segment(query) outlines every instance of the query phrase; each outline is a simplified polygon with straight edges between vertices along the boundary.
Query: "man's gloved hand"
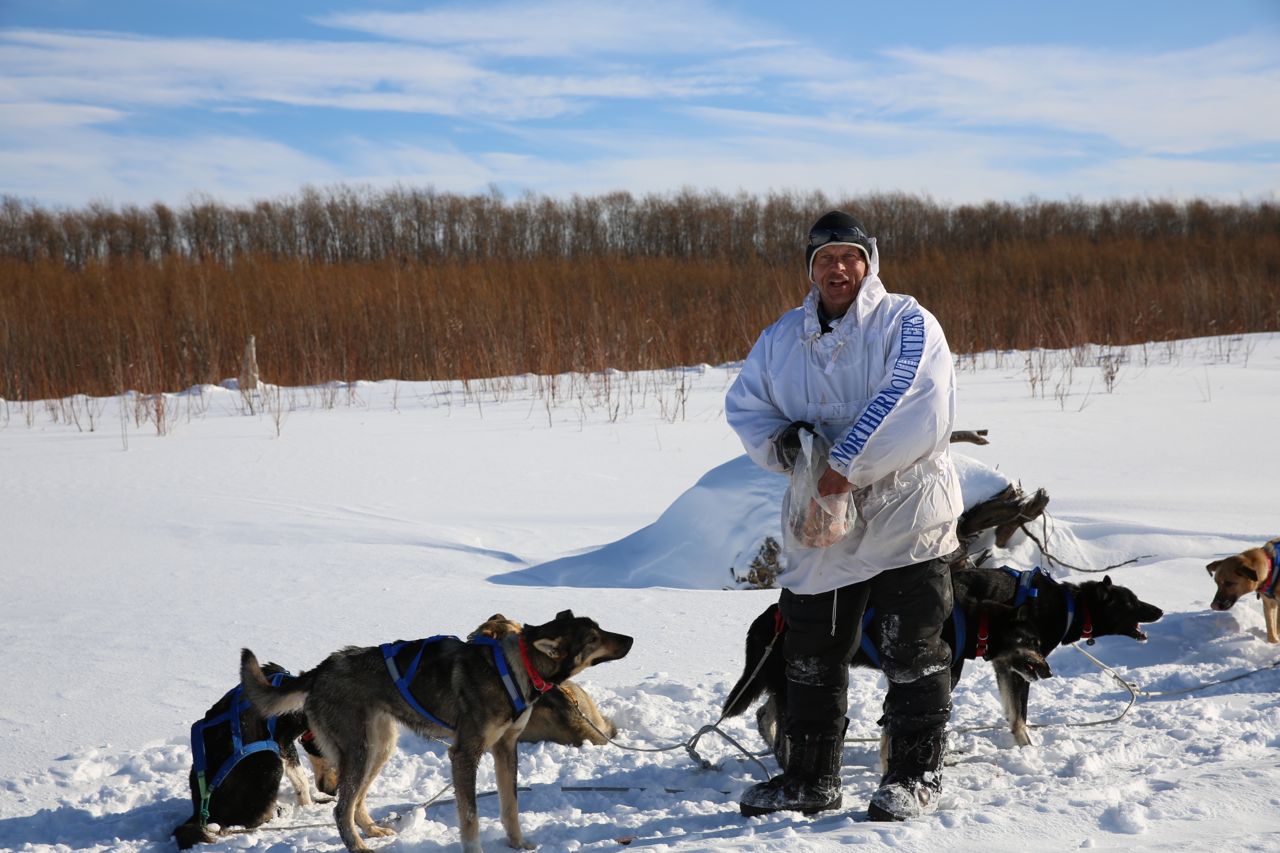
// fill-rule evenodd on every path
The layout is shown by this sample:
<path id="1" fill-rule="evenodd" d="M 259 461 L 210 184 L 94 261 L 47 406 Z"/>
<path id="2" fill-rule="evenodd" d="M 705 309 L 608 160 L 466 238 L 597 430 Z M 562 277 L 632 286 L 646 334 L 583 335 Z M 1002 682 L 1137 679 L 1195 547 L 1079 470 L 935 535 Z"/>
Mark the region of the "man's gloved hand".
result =
<path id="1" fill-rule="evenodd" d="M 800 421 L 793 421 L 781 431 L 777 435 L 774 440 L 776 454 L 778 458 L 788 471 L 792 469 L 800 452 L 800 430 L 806 430 L 812 433 L 815 429 L 812 423 Z"/>

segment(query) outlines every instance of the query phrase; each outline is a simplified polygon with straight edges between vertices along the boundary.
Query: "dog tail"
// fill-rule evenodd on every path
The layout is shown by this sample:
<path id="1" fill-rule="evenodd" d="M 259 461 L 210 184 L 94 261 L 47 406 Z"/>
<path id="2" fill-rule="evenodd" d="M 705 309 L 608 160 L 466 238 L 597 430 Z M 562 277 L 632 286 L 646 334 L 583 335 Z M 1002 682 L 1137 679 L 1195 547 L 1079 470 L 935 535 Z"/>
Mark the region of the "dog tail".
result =
<path id="1" fill-rule="evenodd" d="M 723 717 L 737 716 L 747 711 L 766 689 L 775 692 L 785 689 L 785 671 L 781 644 L 773 641 L 779 634 L 776 621 L 778 606 L 774 603 L 754 620 L 748 630 L 745 652 L 746 660 L 742 676 L 731 690 L 722 712 Z"/>
<path id="2" fill-rule="evenodd" d="M 311 687 L 312 677 L 310 672 L 287 679 L 278 687 L 272 686 L 253 652 L 245 647 L 242 652 L 240 673 L 244 694 L 256 710 L 265 717 L 273 717 L 301 711 Z"/>

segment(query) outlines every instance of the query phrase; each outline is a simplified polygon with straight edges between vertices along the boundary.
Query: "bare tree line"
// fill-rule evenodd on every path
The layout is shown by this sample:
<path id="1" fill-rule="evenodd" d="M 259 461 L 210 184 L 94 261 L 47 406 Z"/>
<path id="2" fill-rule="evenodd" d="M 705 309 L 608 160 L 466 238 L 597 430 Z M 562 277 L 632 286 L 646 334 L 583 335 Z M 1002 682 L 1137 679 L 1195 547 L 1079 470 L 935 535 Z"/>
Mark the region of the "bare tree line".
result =
<path id="1" fill-rule="evenodd" d="M 1097 203 L 1046 201 L 949 206 L 916 196 L 889 193 L 836 201 L 820 193 L 728 194 L 692 191 L 637 197 L 625 192 L 559 200 L 533 194 L 508 201 L 497 193 L 470 196 L 401 187 L 385 190 L 339 186 L 238 207 L 197 199 L 182 207 L 91 204 L 81 209 L 51 209 L 9 196 L 0 199 L 0 256 L 26 260 L 57 259 L 76 269 L 90 261 L 123 258 L 157 261 L 173 256 L 230 263 L 249 256 L 323 263 L 472 261 L 496 257 L 539 258 L 609 255 L 656 257 L 755 257 L 778 264 L 792 258 L 809 221 L 835 206 L 854 210 L 896 255 L 1062 237 L 1115 238 L 1213 238 L 1226 234 L 1280 234 L 1280 205 L 1137 200 Z"/>
<path id="2" fill-rule="evenodd" d="M 914 295 L 940 318 L 956 353 L 1149 341 L 1280 329 L 1280 207 L 1267 203 L 1230 205 L 1200 201 L 1028 202 L 949 207 L 924 198 L 893 194 L 834 200 L 817 193 L 756 196 L 690 192 L 637 198 L 625 193 L 555 200 L 541 197 L 459 196 L 405 188 L 378 192 L 340 188 L 237 208 L 200 200 L 181 209 L 90 206 L 57 211 L 9 198 L 0 203 L 0 396 L 13 400 L 175 390 L 236 376 L 246 337 L 256 335 L 263 380 L 288 386 L 365 379 L 461 379 L 522 374 L 647 369 L 740 360 L 763 328 L 805 293 L 802 240 L 808 224 L 832 206 L 854 210 L 881 240 L 886 285 Z"/>

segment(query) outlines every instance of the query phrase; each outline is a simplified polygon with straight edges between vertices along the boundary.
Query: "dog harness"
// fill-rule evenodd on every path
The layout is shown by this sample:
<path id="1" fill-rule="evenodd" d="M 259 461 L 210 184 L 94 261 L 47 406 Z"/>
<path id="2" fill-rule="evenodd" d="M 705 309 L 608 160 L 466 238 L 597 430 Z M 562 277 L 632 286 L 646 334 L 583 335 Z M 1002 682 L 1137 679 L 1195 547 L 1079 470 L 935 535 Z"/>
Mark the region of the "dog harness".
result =
<path id="1" fill-rule="evenodd" d="M 1259 596 L 1273 599 L 1277 598 L 1276 593 L 1277 583 L 1280 582 L 1280 548 L 1272 547 L 1270 572 L 1258 591 Z"/>
<path id="2" fill-rule="evenodd" d="M 1038 598 L 1038 590 L 1033 585 L 1036 576 L 1041 575 L 1052 580 L 1051 576 L 1038 566 L 1028 571 L 1021 571 L 1008 566 L 1000 567 L 1018 581 L 1013 603 L 1014 608 L 1020 607 L 1033 598 Z M 952 612 L 953 630 L 953 665 L 964 659 L 967 637 L 966 615 L 962 608 L 954 607 Z M 860 648 L 876 668 L 881 668 L 879 652 L 867 631 L 875 616 L 875 607 L 866 609 L 862 620 Z M 978 618 L 975 658 L 986 658 L 990 636 L 988 612 L 981 611 Z M 1076 609 L 1076 601 L 1070 590 L 1062 586 L 1065 598 L 1066 622 L 1060 644 L 1069 644 L 1066 638 L 1074 621 Z M 1085 639 L 1090 646 L 1094 644 L 1092 619 L 1086 603 L 1081 599 L 1080 606 L 1084 621 L 1080 639 Z M 774 615 L 775 637 L 781 635 L 787 628 L 780 609 Z M 1273 557 L 1273 590 L 1280 577 L 1280 571 L 1274 570 L 1277 559 Z"/>
<path id="3" fill-rule="evenodd" d="M 1018 581 L 1012 605 L 1015 609 L 1021 607 L 1032 599 L 1037 599 L 1039 590 L 1034 587 L 1035 577 L 1040 576 L 1053 580 L 1050 574 L 1038 566 L 1026 571 L 1019 570 L 1004 565 L 1001 569 Z M 975 658 L 986 658 L 990 641 L 989 615 L 985 610 L 979 613 L 975 654 Z M 1063 634 L 1059 641 L 1060 645 L 1069 644 L 1066 639 L 1074 621 L 1076 609 L 1076 598 L 1067 587 L 1063 586 L 1062 590 L 1065 598 L 1066 619 Z M 1080 639 L 1085 639 L 1088 645 L 1094 644 L 1092 619 L 1087 606 L 1081 599 L 1080 607 L 1084 620 Z"/>
<path id="4" fill-rule="evenodd" d="M 1052 581 L 1053 577 L 1039 566 L 1027 571 L 1022 571 L 1003 565 L 1001 569 L 1016 579 L 1018 583 L 1012 605 L 1015 609 L 1021 607 L 1032 598 L 1038 598 L 1038 590 L 1033 585 L 1036 576 L 1042 576 Z M 1067 587 L 1061 586 L 1065 599 L 1066 617 L 1064 629 L 1059 645 L 1071 644 L 1066 639 L 1074 621 L 1076 608 L 1075 597 Z M 984 611 L 979 615 L 978 640 L 975 656 L 985 658 L 989 640 L 988 614 Z M 1088 645 L 1095 644 L 1092 621 L 1087 605 L 1082 598 L 1080 607 L 1084 620 L 1080 639 L 1085 639 Z"/>
<path id="5" fill-rule="evenodd" d="M 410 684 L 417 673 L 424 653 L 428 645 L 445 640 L 458 640 L 459 638 L 448 635 L 436 635 L 422 640 L 388 643 L 380 645 L 389 674 L 406 703 L 418 713 L 432 723 L 451 731 L 457 727 L 430 713 L 412 694 Z M 490 647 L 500 677 L 512 706 L 514 715 L 519 716 L 528 706 L 512 677 L 499 641 L 488 637 L 477 636 L 467 641 L 471 644 Z M 395 662 L 396 657 L 403 648 L 418 643 L 418 648 L 407 670 L 401 673 Z M 535 677 L 535 689 L 545 692 L 537 682 L 543 682 L 528 662 L 526 653 L 526 663 L 531 675 Z M 524 644 L 521 636 L 521 650 L 524 655 Z M 547 685 L 547 689 L 554 685 Z"/>
<path id="6" fill-rule="evenodd" d="M 1012 605 L 1015 609 L 1021 607 L 1031 598 L 1038 598 L 1038 590 L 1033 585 L 1035 578 L 1041 575 L 1052 580 L 1051 576 L 1038 566 L 1028 571 L 1021 571 L 1008 566 L 999 567 L 1017 581 L 1017 587 Z M 1068 604 L 1069 614 L 1072 606 Z"/>
<path id="7" fill-rule="evenodd" d="M 966 618 L 963 609 L 955 607 L 952 612 L 954 634 L 952 666 L 963 659 L 965 647 L 966 629 Z M 869 607 L 863 615 L 860 647 L 877 669 L 881 668 L 881 662 L 878 650 L 868 635 L 867 629 L 872 623 L 876 612 L 874 607 Z"/>
<path id="8" fill-rule="evenodd" d="M 1033 585 L 1036 575 L 1048 575 L 1038 566 L 1029 571 L 1020 571 L 1006 566 L 1001 568 L 1015 578 L 1018 582 L 1013 603 L 1014 608 L 1020 607 L 1029 600 L 1038 597 L 1038 591 Z M 952 665 L 959 663 L 963 658 L 967 642 L 967 628 L 965 612 L 961 607 L 954 607 L 952 613 L 954 641 Z M 863 617 L 861 648 L 876 667 L 881 667 L 878 651 L 866 633 L 875 613 L 874 608 L 869 608 Z M 985 658 L 989 643 L 990 635 L 988 614 L 984 611 L 979 613 L 975 658 Z M 1074 609 L 1073 597 L 1067 592 L 1068 624 L 1069 629 Z"/>
<path id="9" fill-rule="evenodd" d="M 243 687 L 238 685 L 222 697 L 228 701 L 228 709 L 214 717 L 196 722 L 191 728 L 191 737 L 194 769 L 196 773 L 200 798 L 200 825 L 204 827 L 208 823 L 211 798 L 214 791 L 243 759 L 256 752 L 271 751 L 278 756 L 281 750 L 275 739 L 276 717 L 266 717 L 267 738 L 245 744 L 242 737 L 241 715 L 252 708 L 249 701 L 243 697 Z M 221 765 L 210 782 L 206 780 L 207 764 L 204 737 L 205 730 L 224 723 L 229 723 L 232 741 L 232 753 Z M 270 684 L 277 688 L 289 673 L 281 672 L 271 676 Z"/>

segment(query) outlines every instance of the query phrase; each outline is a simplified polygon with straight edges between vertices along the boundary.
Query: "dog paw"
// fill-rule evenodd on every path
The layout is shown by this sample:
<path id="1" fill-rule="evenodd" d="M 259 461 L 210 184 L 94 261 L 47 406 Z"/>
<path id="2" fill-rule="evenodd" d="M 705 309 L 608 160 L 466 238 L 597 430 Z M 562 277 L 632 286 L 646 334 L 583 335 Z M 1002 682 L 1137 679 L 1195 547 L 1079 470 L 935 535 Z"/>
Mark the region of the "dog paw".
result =
<path id="1" fill-rule="evenodd" d="M 1011 671 L 1029 682 L 1052 677 L 1053 673 L 1045 658 L 1035 651 L 1023 649 L 1004 656 L 1003 662 Z"/>
<path id="2" fill-rule="evenodd" d="M 530 850 L 537 849 L 538 845 L 523 839 L 508 839 L 507 844 L 510 848 L 520 850 Z"/>
<path id="3" fill-rule="evenodd" d="M 388 837 L 396 835 L 396 831 L 388 827 L 377 824 L 373 824 L 363 830 L 368 837 Z"/>

